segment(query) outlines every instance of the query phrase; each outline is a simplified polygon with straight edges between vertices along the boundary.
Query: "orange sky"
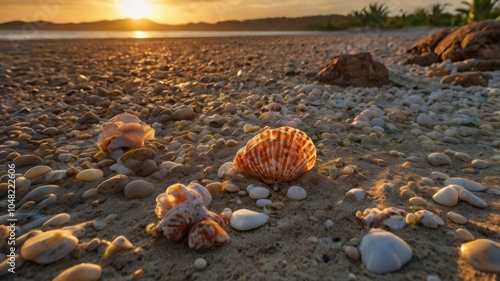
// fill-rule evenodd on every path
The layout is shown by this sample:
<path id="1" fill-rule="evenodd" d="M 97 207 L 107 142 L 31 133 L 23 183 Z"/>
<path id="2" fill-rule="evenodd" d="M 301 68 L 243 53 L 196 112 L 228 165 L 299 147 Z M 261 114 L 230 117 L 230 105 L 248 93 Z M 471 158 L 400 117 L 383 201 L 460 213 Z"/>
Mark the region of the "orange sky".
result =
<path id="1" fill-rule="evenodd" d="M 286 16 L 291 17 L 326 14 L 345 14 L 354 10 L 359 10 L 374 0 L 352 0 L 348 1 L 334 0 L 270 1 L 266 0 L 0 0 L 0 22 L 4 22 L 16 20 L 33 21 L 41 20 L 61 23 L 93 21 L 131 17 L 145 17 L 160 23 L 177 24 L 191 22 L 215 22 L 229 20 L 237 20 L 257 18 Z M 410 11 L 417 7 L 427 7 L 436 2 L 453 4 L 449 10 L 463 6 L 459 0 L 440 1 L 432 0 L 409 1 L 405 0 L 380 0 L 376 2 L 387 4 L 393 14 L 398 14 L 401 9 Z"/>

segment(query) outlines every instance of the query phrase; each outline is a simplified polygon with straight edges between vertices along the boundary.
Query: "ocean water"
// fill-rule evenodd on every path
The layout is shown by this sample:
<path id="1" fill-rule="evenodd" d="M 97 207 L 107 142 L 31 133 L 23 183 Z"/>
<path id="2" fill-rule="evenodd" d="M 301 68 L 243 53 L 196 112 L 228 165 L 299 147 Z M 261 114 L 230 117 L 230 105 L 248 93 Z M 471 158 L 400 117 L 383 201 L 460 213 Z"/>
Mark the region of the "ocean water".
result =
<path id="1" fill-rule="evenodd" d="M 294 35 L 307 35 L 320 34 L 320 32 L 296 31 L 51 31 L 29 30 L 0 30 L 0 41 L 7 41 L 30 40 L 61 39 L 95 39 L 118 38 L 185 38 L 208 37 L 222 37 L 245 36 L 271 36 Z"/>

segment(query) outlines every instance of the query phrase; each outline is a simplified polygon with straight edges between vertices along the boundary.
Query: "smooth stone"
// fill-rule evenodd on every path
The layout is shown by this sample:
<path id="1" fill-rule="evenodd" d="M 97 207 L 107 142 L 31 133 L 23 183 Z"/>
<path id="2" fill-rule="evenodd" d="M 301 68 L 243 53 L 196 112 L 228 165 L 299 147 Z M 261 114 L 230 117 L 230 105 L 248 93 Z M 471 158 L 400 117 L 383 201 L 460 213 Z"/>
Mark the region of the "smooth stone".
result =
<path id="1" fill-rule="evenodd" d="M 485 169 L 490 167 L 493 165 L 489 162 L 484 160 L 478 159 L 474 159 L 473 161 L 472 159 L 471 165 L 473 168 L 480 169 Z"/>
<path id="2" fill-rule="evenodd" d="M 428 161 L 431 165 L 436 166 L 450 165 L 451 163 L 451 158 L 445 154 L 441 153 L 431 153 L 427 158 Z"/>
<path id="3" fill-rule="evenodd" d="M 418 116 L 416 121 L 419 125 L 424 127 L 431 128 L 434 126 L 434 123 L 431 117 L 431 116 L 422 113 Z"/>
<path id="4" fill-rule="evenodd" d="M 423 225 L 429 228 L 438 228 L 439 225 L 444 225 L 444 221 L 439 217 L 431 212 L 426 210 L 420 210 L 414 213 L 418 221 Z"/>
<path id="5" fill-rule="evenodd" d="M 258 199 L 256 202 L 256 206 L 262 208 L 267 206 L 271 204 L 272 204 L 272 200 L 268 199 Z"/>
<path id="6" fill-rule="evenodd" d="M 53 168 L 46 166 L 36 166 L 32 168 L 31 168 L 24 174 L 24 178 L 29 179 L 27 180 L 32 180 L 36 178 L 46 174 L 53 170 L 51 169 Z"/>
<path id="7" fill-rule="evenodd" d="M 421 179 L 421 183 L 428 186 L 432 186 L 436 184 L 435 183 L 434 180 L 428 177 L 424 177 Z"/>
<path id="8" fill-rule="evenodd" d="M 97 191 L 102 194 L 117 194 L 122 192 L 127 184 L 130 182 L 128 176 L 122 174 L 118 174 L 104 181 L 97 186 Z"/>
<path id="9" fill-rule="evenodd" d="M 95 264 L 87 263 L 82 263 L 71 267 L 65 270 L 55 277 L 52 281 L 96 281 L 100 279 L 102 272 L 101 266 Z"/>
<path id="10" fill-rule="evenodd" d="M 454 184 L 459 185 L 470 191 L 482 191 L 487 189 L 488 187 L 485 186 L 477 182 L 470 180 L 465 179 L 458 177 L 452 177 L 445 180 L 444 183 L 446 185 Z"/>
<path id="11" fill-rule="evenodd" d="M 228 181 L 225 181 L 222 185 L 222 189 L 227 192 L 233 193 L 241 191 L 240 190 L 240 189 L 237 185 L 232 182 Z"/>
<path id="12" fill-rule="evenodd" d="M 151 195 L 155 192 L 155 186 L 151 183 L 145 180 L 139 179 L 140 180 L 136 180 L 132 181 L 125 186 L 124 191 L 125 197 L 129 199 L 140 199 L 145 198 Z"/>
<path id="13" fill-rule="evenodd" d="M 366 196 L 366 191 L 360 188 L 354 188 L 352 189 L 351 189 L 344 194 L 347 196 L 351 196 L 357 200 L 358 201 L 362 201 Z"/>
<path id="14" fill-rule="evenodd" d="M 104 174 L 101 170 L 97 169 L 87 169 L 78 173 L 76 177 L 78 180 L 83 181 L 91 182 L 101 178 L 105 175 Z"/>
<path id="15" fill-rule="evenodd" d="M 171 117 L 173 121 L 187 120 L 191 120 L 195 119 L 195 113 L 193 109 L 189 107 L 184 107 L 177 110 L 173 113 Z"/>
<path id="16" fill-rule="evenodd" d="M 460 249 L 461 255 L 464 259 L 464 260 L 475 268 L 481 271 L 489 272 L 500 273 L 500 244 L 491 240 L 487 239 L 478 239 L 464 244 L 463 243 Z"/>
<path id="17" fill-rule="evenodd" d="M 465 153 L 461 152 L 456 152 L 454 156 L 455 158 L 459 159 L 459 160 L 464 162 L 469 163 L 472 161 L 472 157 L 469 155 Z"/>
<path id="18" fill-rule="evenodd" d="M 411 260 L 413 254 L 411 249 L 405 241 L 390 232 L 380 229 L 374 228 L 361 239 L 359 250 L 361 255 L 361 259 L 368 271 L 381 274 L 396 271 Z"/>
<path id="19" fill-rule="evenodd" d="M 98 195 L 99 192 L 98 191 L 96 188 L 91 188 L 93 189 L 90 189 L 86 191 L 82 194 L 82 199 L 85 200 L 87 199 L 95 196 Z"/>
<path id="20" fill-rule="evenodd" d="M 468 242 L 474 240 L 476 240 L 475 239 L 474 235 L 467 230 L 462 228 L 458 228 L 460 229 L 456 229 L 455 232 L 458 238 L 463 242 Z"/>
<path id="21" fill-rule="evenodd" d="M 480 208 L 486 208 L 488 205 L 485 201 L 475 195 L 469 191 L 467 190 L 463 190 L 459 192 L 459 198 L 464 201 L 468 203 L 473 206 Z"/>
<path id="22" fill-rule="evenodd" d="M 78 239 L 68 231 L 60 230 L 51 230 L 40 234 L 26 240 L 21 249 L 21 255 L 26 259 L 42 265 L 48 264 L 56 261 L 64 257 L 76 248 L 78 243 Z"/>
<path id="23" fill-rule="evenodd" d="M 201 270 L 207 267 L 207 265 L 208 265 L 206 260 L 202 258 L 197 258 L 194 263 L 194 267 L 198 270 Z"/>
<path id="24" fill-rule="evenodd" d="M 447 213 L 447 217 L 453 222 L 457 224 L 465 224 L 469 221 L 465 217 L 459 214 L 452 211 L 450 211 Z"/>
<path id="25" fill-rule="evenodd" d="M 420 197 L 413 197 L 409 199 L 409 203 L 412 205 L 417 206 L 425 206 L 429 203 L 426 200 Z M 457 197 L 458 199 L 458 195 L 457 193 Z"/>
<path id="26" fill-rule="evenodd" d="M 360 259 L 360 255 L 359 251 L 356 247 L 352 246 L 346 246 L 344 250 L 347 257 L 351 259 L 356 261 Z"/>
<path id="27" fill-rule="evenodd" d="M 231 226 L 236 229 L 241 231 L 245 231 L 257 228 L 267 223 L 270 217 L 266 214 L 260 213 L 246 209 L 240 209 L 233 212 L 230 221 Z"/>
<path id="28" fill-rule="evenodd" d="M 432 196 L 433 200 L 438 203 L 442 205 L 450 207 L 455 206 L 458 202 L 459 193 L 452 187 L 450 186 L 446 186 L 441 189 Z"/>
<path id="29" fill-rule="evenodd" d="M 270 193 L 269 189 L 262 187 L 256 187 L 249 191 L 249 194 L 250 198 L 254 199 L 254 200 L 267 198 L 270 194 Z"/>
<path id="30" fill-rule="evenodd" d="M 105 260 L 119 251 L 123 250 L 124 249 L 132 249 L 135 247 L 134 246 L 125 236 L 121 235 L 117 237 L 112 241 L 112 242 L 106 249 L 103 256 Z"/>
<path id="31" fill-rule="evenodd" d="M 302 187 L 298 186 L 291 186 L 287 191 L 287 197 L 290 199 L 300 201 L 298 200 L 303 200 L 307 198 L 307 194 L 305 190 Z"/>
<path id="32" fill-rule="evenodd" d="M 17 167 L 22 167 L 32 165 L 37 165 L 41 163 L 42 163 L 43 160 L 38 156 L 34 155 L 20 155 L 13 160 L 13 164 Z"/>
<path id="33" fill-rule="evenodd" d="M 70 221 L 71 217 L 69 214 L 65 213 L 61 213 L 54 216 L 44 223 L 42 226 L 57 226 L 62 225 Z"/>
<path id="34" fill-rule="evenodd" d="M 431 174 L 431 178 L 434 180 L 445 180 L 449 178 L 450 177 L 446 174 L 441 172 L 433 171 Z"/>

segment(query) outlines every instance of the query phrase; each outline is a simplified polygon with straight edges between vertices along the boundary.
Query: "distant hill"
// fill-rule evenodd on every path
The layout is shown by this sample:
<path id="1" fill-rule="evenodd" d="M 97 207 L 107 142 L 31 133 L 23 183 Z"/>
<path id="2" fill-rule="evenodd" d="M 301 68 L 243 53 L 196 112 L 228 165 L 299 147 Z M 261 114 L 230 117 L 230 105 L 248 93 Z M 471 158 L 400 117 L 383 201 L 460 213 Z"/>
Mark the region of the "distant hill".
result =
<path id="1" fill-rule="evenodd" d="M 292 18 L 280 17 L 282 18 L 269 18 L 240 21 L 224 21 L 213 24 L 207 23 L 191 23 L 178 25 L 160 24 L 147 19 L 141 19 L 137 20 L 131 19 L 107 20 L 94 22 L 72 23 L 61 24 L 41 21 L 35 22 L 13 21 L 0 24 L 0 30 L 50 30 L 73 31 L 132 31 L 136 30 L 149 31 L 283 31 L 306 30 L 313 26 L 331 24 L 341 21 L 346 16 L 338 15 L 323 15 L 319 16 L 315 16 Z"/>

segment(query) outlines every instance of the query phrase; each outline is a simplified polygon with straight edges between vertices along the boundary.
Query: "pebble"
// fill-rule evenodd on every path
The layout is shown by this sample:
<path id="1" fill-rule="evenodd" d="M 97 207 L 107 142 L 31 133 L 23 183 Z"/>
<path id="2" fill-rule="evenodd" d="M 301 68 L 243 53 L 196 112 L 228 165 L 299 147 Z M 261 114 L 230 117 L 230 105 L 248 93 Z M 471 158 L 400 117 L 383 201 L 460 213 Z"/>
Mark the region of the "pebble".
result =
<path id="1" fill-rule="evenodd" d="M 485 169 L 490 167 L 493 165 L 489 162 L 484 160 L 478 159 L 474 159 L 473 161 L 472 159 L 471 165 L 473 168 L 480 169 Z"/>
<path id="2" fill-rule="evenodd" d="M 113 241 L 106 249 L 104 253 L 104 259 L 107 259 L 119 251 L 125 249 L 130 249 L 134 248 L 133 244 L 124 236 L 117 236 Z"/>
<path id="3" fill-rule="evenodd" d="M 345 166 L 343 169 L 343 174 L 348 175 L 350 175 L 354 173 L 354 169 L 350 166 Z"/>
<path id="4" fill-rule="evenodd" d="M 350 190 L 345 193 L 346 196 L 351 196 L 357 200 L 358 201 L 362 201 L 366 196 L 366 191 L 360 188 L 355 188 Z"/>
<path id="5" fill-rule="evenodd" d="M 32 180 L 36 178 L 46 174 L 53 170 L 51 169 L 53 168 L 46 166 L 36 166 L 32 168 L 31 168 L 24 174 L 24 178 L 29 179 L 27 180 Z"/>
<path id="6" fill-rule="evenodd" d="M 241 231 L 245 231 L 257 228 L 267 223 L 270 217 L 266 214 L 260 213 L 246 209 L 240 209 L 233 212 L 230 221 L 231 226 L 236 229 Z"/>
<path id="7" fill-rule="evenodd" d="M 426 279 L 426 281 L 441 281 L 441 279 L 436 275 L 428 275 Z"/>
<path id="8" fill-rule="evenodd" d="M 195 118 L 195 113 L 193 109 L 189 107 L 184 107 L 179 109 L 178 109 L 173 113 L 171 117 L 173 121 L 188 120 L 196 119 Z"/>
<path id="9" fill-rule="evenodd" d="M 470 191 L 482 191 L 487 189 L 488 187 L 485 186 L 477 182 L 470 180 L 465 179 L 458 177 L 453 177 L 446 179 L 444 182 L 445 185 L 448 185 L 453 184 L 461 186 Z"/>
<path id="10" fill-rule="evenodd" d="M 500 244 L 491 240 L 487 239 L 479 239 L 463 244 L 460 249 L 460 253 L 464 260 L 475 268 L 481 271 L 487 272 L 500 273 Z"/>
<path id="11" fill-rule="evenodd" d="M 252 189 L 249 192 L 249 194 L 250 198 L 254 199 L 254 200 L 267 198 L 270 194 L 270 190 L 266 188 L 262 187 L 256 187 Z"/>
<path id="12" fill-rule="evenodd" d="M 436 184 L 435 183 L 434 180 L 428 177 L 424 177 L 421 179 L 421 183 L 428 186 L 432 186 Z"/>
<path id="13" fill-rule="evenodd" d="M 234 175 L 235 172 L 233 168 L 233 162 L 226 162 L 219 168 L 217 173 L 218 177 L 222 179 L 226 175 Z"/>
<path id="14" fill-rule="evenodd" d="M 486 208 L 488 205 L 485 201 L 475 195 L 469 191 L 467 190 L 463 190 L 459 192 L 459 198 L 464 201 L 475 207 L 482 208 Z"/>
<path id="15" fill-rule="evenodd" d="M 32 165 L 37 165 L 41 163 L 42 163 L 43 160 L 38 156 L 34 155 L 20 155 L 13 160 L 13 164 L 17 167 L 22 167 Z"/>
<path id="16" fill-rule="evenodd" d="M 434 123 L 431 117 L 431 116 L 422 113 L 418 116 L 416 121 L 419 125 L 424 127 L 431 128 L 434 126 Z"/>
<path id="17" fill-rule="evenodd" d="M 435 171 L 434 170 L 431 174 L 431 178 L 434 180 L 445 180 L 449 178 L 449 176 L 444 173 Z"/>
<path id="18" fill-rule="evenodd" d="M 82 263 L 71 267 L 65 270 L 55 277 L 52 281 L 96 281 L 100 279 L 102 273 L 102 269 L 99 265 L 88 263 Z"/>
<path id="19" fill-rule="evenodd" d="M 128 176 L 120 174 L 114 176 L 109 178 L 98 185 L 96 189 L 99 193 L 104 194 L 117 194 L 122 192 L 127 184 L 130 182 Z"/>
<path id="20" fill-rule="evenodd" d="M 430 164 L 434 166 L 440 166 L 449 165 L 451 164 L 451 160 L 450 157 L 445 154 L 441 153 L 433 153 L 429 155 L 428 155 L 427 159 Z"/>
<path id="21" fill-rule="evenodd" d="M 419 206 L 426 206 L 428 204 L 426 200 L 420 197 L 413 197 L 409 199 L 409 203 L 412 205 Z M 458 199 L 458 195 L 457 193 L 457 197 Z"/>
<path id="22" fill-rule="evenodd" d="M 69 214 L 65 213 L 61 213 L 59 214 L 54 216 L 43 224 L 42 226 L 57 226 L 65 224 L 70 221 L 71 217 Z"/>
<path id="23" fill-rule="evenodd" d="M 455 206 L 458 202 L 459 195 L 455 188 L 451 186 L 446 186 L 441 189 L 436 193 L 432 196 L 433 200 L 438 203 L 442 205 L 450 207 Z"/>
<path id="24" fill-rule="evenodd" d="M 469 221 L 465 217 L 459 214 L 452 211 L 450 211 L 447 213 L 447 217 L 453 222 L 457 224 L 465 224 Z"/>
<path id="25" fill-rule="evenodd" d="M 151 195 L 155 192 L 155 185 L 145 180 L 139 179 L 140 180 L 135 180 L 128 183 L 124 188 L 124 193 L 126 198 L 131 199 L 142 199 L 147 197 Z"/>
<path id="26" fill-rule="evenodd" d="M 208 265 L 206 260 L 202 258 L 197 258 L 194 263 L 194 267 L 198 270 L 202 270 L 208 266 L 206 265 Z"/>
<path id="27" fill-rule="evenodd" d="M 330 219 L 328 219 L 324 222 L 324 226 L 327 228 L 330 228 L 334 226 L 334 222 Z"/>
<path id="28" fill-rule="evenodd" d="M 256 206 L 262 208 L 267 206 L 271 204 L 272 204 L 272 200 L 268 199 L 258 199 L 256 202 Z"/>
<path id="29" fill-rule="evenodd" d="M 346 246 L 344 250 L 347 257 L 353 260 L 358 261 L 360 259 L 360 255 L 359 251 L 356 247 L 352 246 Z"/>
<path id="30" fill-rule="evenodd" d="M 91 182 L 101 178 L 105 175 L 104 174 L 101 170 L 97 169 L 87 169 L 78 173 L 76 177 L 78 180 L 83 181 Z"/>
<path id="31" fill-rule="evenodd" d="M 469 163 L 472 161 L 472 157 L 469 155 L 465 153 L 461 152 L 456 152 L 454 155 L 455 158 L 459 159 L 459 160 L 464 162 Z"/>
<path id="32" fill-rule="evenodd" d="M 222 189 L 227 192 L 233 193 L 241 191 L 240 190 L 240 189 L 237 185 L 230 181 L 224 181 L 222 185 Z"/>
<path id="33" fill-rule="evenodd" d="M 21 254 L 25 260 L 29 260 L 42 265 L 48 264 L 61 259 L 75 249 L 78 243 L 78 238 L 67 231 L 61 230 L 51 230 L 40 234 L 26 240 L 21 249 Z"/>
<path id="34" fill-rule="evenodd" d="M 287 196 L 289 199 L 296 200 L 303 200 L 307 198 L 307 194 L 305 190 L 302 187 L 298 186 L 291 186 L 287 191 Z"/>
<path id="35" fill-rule="evenodd" d="M 467 230 L 462 228 L 459 228 L 455 230 L 455 234 L 456 233 L 458 238 L 463 242 L 467 242 L 471 241 L 475 239 L 474 235 Z"/>

